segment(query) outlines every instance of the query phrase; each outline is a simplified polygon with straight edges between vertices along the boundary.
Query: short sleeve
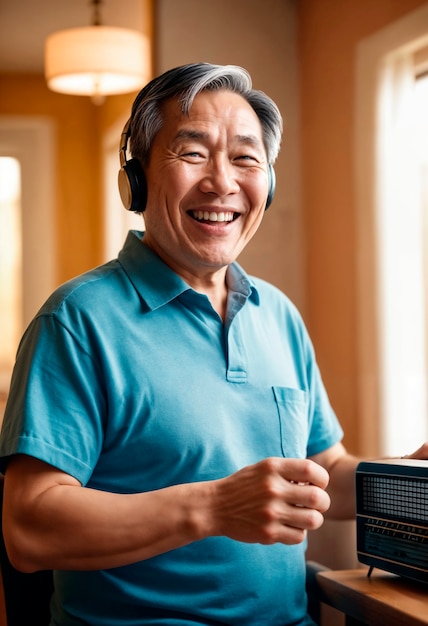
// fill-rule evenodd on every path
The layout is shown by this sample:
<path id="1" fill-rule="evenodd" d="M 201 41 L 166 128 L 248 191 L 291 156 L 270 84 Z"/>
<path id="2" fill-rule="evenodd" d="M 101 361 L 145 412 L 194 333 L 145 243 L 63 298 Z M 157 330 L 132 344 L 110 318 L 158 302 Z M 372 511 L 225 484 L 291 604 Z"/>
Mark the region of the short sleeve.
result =
<path id="1" fill-rule="evenodd" d="M 8 457 L 16 453 L 29 454 L 77 478 L 82 484 L 86 484 L 97 461 L 102 446 L 103 432 L 103 416 L 105 412 L 105 397 L 100 366 L 95 362 L 83 340 L 74 334 L 53 315 L 39 315 L 29 326 L 19 347 L 0 439 L 0 468 L 4 471 Z"/>

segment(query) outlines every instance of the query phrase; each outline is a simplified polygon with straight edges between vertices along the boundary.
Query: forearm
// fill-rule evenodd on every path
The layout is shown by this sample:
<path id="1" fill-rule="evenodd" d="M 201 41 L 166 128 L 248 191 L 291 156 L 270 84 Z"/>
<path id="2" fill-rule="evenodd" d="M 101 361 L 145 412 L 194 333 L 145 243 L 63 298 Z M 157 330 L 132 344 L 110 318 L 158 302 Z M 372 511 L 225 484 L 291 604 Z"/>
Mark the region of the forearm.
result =
<path id="1" fill-rule="evenodd" d="M 106 569 L 136 562 L 182 546 L 202 538 L 206 524 L 204 518 L 204 503 L 208 495 L 209 485 L 202 483 L 176 486 L 153 492 L 134 494 L 116 494 L 84 488 L 77 484 L 53 484 L 39 490 L 36 497 L 26 496 L 22 498 L 24 485 L 19 484 L 19 473 L 6 473 L 5 498 L 4 535 L 12 563 L 19 569 L 30 571 L 41 569 Z M 30 465 L 38 462 L 30 459 Z"/>
<path id="2" fill-rule="evenodd" d="M 329 471 L 330 478 L 327 490 L 331 499 L 331 508 L 326 512 L 325 517 L 329 519 L 343 520 L 355 518 L 355 472 L 359 459 L 351 455 L 347 454 L 337 459 Z"/>
<path id="3" fill-rule="evenodd" d="M 18 456 L 12 460 L 6 474 L 5 488 L 4 533 L 11 561 L 19 570 L 30 571 L 41 569 L 106 569 L 134 563 L 211 536 L 226 536 L 237 541 L 266 544 L 276 543 L 295 544 L 304 540 L 307 530 L 313 530 L 320 526 L 330 502 L 325 490 L 329 474 L 319 465 L 303 459 L 270 458 L 243 468 L 229 476 L 215 480 L 179 485 L 151 492 L 125 495 L 97 491 L 83 487 L 72 477 L 30 457 Z"/>

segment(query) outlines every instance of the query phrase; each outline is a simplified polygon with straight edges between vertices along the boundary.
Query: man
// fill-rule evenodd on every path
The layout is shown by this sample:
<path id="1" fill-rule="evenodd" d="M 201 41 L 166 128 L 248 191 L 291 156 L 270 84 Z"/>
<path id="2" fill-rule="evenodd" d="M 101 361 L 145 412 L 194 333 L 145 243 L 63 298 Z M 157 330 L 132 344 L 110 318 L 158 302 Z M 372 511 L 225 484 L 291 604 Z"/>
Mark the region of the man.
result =
<path id="1" fill-rule="evenodd" d="M 6 475 L 4 533 L 12 562 L 21 570 L 55 569 L 55 589 L 51 611 L 53 625 L 253 625 L 276 626 L 312 624 L 306 613 L 304 549 L 306 532 L 322 525 L 324 512 L 336 517 L 352 517 L 354 502 L 352 486 L 356 462 L 341 445 L 342 432 L 325 393 L 309 339 L 296 309 L 283 294 L 265 282 L 248 277 L 234 261 L 259 228 L 273 184 L 272 167 L 279 149 L 282 121 L 277 107 L 266 95 L 252 90 L 248 74 L 238 67 L 194 64 L 171 70 L 148 84 L 137 97 L 122 143 L 121 188 L 131 208 L 145 212 L 145 233 L 130 233 L 119 258 L 67 283 L 53 294 L 27 330 L 20 345 L 0 445 Z M 133 159 L 127 163 L 125 153 L 129 134 Z"/>

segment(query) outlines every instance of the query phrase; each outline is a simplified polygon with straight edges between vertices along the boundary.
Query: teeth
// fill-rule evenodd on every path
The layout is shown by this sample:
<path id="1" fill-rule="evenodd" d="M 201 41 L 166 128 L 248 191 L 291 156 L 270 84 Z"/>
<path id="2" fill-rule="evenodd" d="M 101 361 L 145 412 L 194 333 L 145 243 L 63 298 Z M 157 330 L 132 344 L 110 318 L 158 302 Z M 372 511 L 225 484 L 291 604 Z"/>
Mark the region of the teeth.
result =
<path id="1" fill-rule="evenodd" d="M 193 211 L 193 217 L 200 221 L 205 220 L 203 221 L 224 222 L 229 222 L 233 220 L 233 212 L 221 212 L 219 213 L 199 210 L 197 211 Z"/>

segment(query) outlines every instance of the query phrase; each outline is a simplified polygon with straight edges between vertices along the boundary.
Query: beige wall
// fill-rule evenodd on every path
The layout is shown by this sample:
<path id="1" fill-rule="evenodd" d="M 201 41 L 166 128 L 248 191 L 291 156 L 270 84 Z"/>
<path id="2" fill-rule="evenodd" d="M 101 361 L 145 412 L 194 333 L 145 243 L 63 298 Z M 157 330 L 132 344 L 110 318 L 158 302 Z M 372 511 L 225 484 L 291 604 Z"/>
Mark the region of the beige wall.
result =
<path id="1" fill-rule="evenodd" d="M 157 0 L 155 18 L 155 43 L 156 73 L 184 63 L 204 61 L 222 64 L 234 64 L 244 66 L 251 74 L 255 88 L 265 91 L 277 102 L 285 120 L 285 128 L 283 148 L 276 166 L 277 186 L 274 202 L 266 214 L 261 228 L 253 241 L 239 259 L 247 271 L 267 279 L 286 291 L 299 307 L 304 308 L 305 291 L 302 262 L 303 258 L 299 189 L 298 103 L 295 14 L 293 1 L 277 0 Z"/>
<path id="2" fill-rule="evenodd" d="M 247 270 L 269 280 L 287 292 L 301 309 L 309 327 L 329 394 L 346 432 L 345 441 L 351 451 L 364 453 L 364 442 L 359 442 L 359 416 L 357 347 L 358 323 L 356 316 L 356 223 L 353 172 L 353 143 L 356 47 L 361 40 L 421 5 L 427 0 L 182 0 L 157 0 L 154 13 L 155 73 L 184 62 L 202 60 L 243 65 L 251 72 L 255 86 L 266 91 L 276 100 L 285 118 L 284 144 L 277 166 L 277 192 L 273 205 L 266 214 L 263 226 L 240 260 Z M 58 242 L 55 262 L 58 283 L 100 262 L 102 255 L 102 229 L 100 167 L 100 136 L 130 107 L 132 96 L 111 98 L 98 110 L 88 99 L 54 94 L 46 88 L 43 77 L 2 74 L 0 78 L 0 115 L 46 115 L 55 121 L 58 145 L 56 230 Z M 150 24 L 151 2 L 142 0 L 147 8 Z"/>

